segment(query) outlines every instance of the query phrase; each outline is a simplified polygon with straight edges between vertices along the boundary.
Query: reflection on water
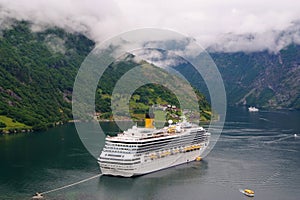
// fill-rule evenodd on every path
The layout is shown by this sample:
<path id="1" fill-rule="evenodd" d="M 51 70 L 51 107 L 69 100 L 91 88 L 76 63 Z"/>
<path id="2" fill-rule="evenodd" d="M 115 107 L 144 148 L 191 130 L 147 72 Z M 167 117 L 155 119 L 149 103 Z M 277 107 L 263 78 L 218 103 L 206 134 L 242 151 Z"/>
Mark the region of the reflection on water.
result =
<path id="1" fill-rule="evenodd" d="M 238 189 L 251 188 L 257 193 L 255 199 L 297 199 L 297 193 L 300 189 L 300 137 L 293 137 L 294 133 L 300 134 L 300 111 L 265 112 L 249 113 L 247 109 L 231 108 L 228 112 L 224 130 L 213 151 L 202 162 L 193 162 L 135 178 L 125 178 L 105 176 L 59 191 L 47 194 L 45 199 L 83 199 L 87 200 L 132 199 L 170 199 L 174 200 L 181 199 L 252 199 L 240 193 Z M 22 134 L 0 137 L 0 199 L 30 199 L 33 192 L 51 190 L 95 175 L 100 172 L 95 158 L 88 153 L 77 135 L 73 123 L 64 126 L 55 128 L 45 132 L 39 133 Z M 118 127 L 111 123 L 101 123 L 102 129 L 108 132 L 118 132 Z M 97 148 L 104 145 L 103 136 L 102 140 L 97 138 L 95 133 L 93 140 L 97 154 L 102 150 Z"/>
<path id="2" fill-rule="evenodd" d="M 100 178 L 98 186 L 97 199 L 118 199 L 118 197 L 122 197 L 122 199 L 159 199 L 156 195 L 172 185 L 180 185 L 183 183 L 190 184 L 199 180 L 207 171 L 208 165 L 206 161 L 201 162 L 196 162 L 185 164 L 179 166 L 149 174 L 142 176 L 131 178 L 124 178 L 108 176 L 104 176 Z"/>

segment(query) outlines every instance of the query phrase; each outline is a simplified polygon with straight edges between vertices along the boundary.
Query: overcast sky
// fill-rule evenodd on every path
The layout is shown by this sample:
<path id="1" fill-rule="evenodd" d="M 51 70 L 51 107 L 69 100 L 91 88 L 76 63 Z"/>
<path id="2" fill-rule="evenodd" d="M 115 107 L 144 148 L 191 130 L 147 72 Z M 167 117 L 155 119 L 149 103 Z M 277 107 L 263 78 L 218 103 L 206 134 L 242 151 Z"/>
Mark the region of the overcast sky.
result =
<path id="1" fill-rule="evenodd" d="M 300 44 L 300 0 L 253 0 L 185 0 L 181 1 L 177 0 L 168 1 L 158 0 L 86 0 L 0 0 L 0 19 L 4 19 L 8 17 L 33 21 L 37 26 L 34 28 L 40 28 L 40 26 L 50 26 L 54 25 L 72 31 L 82 32 L 95 41 L 99 42 L 125 31 L 146 27 L 165 28 L 177 31 L 190 37 L 194 38 L 203 46 L 212 48 L 221 51 L 248 51 L 267 50 L 276 52 L 287 45 L 293 42 Z"/>

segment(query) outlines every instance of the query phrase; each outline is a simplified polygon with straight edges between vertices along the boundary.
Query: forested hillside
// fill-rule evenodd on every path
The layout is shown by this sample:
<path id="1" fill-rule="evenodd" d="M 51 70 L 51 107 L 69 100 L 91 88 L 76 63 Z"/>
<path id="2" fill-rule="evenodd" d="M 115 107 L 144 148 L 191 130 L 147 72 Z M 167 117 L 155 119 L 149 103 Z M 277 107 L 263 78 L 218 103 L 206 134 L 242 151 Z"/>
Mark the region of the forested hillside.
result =
<path id="1" fill-rule="evenodd" d="M 129 54 L 122 60 L 117 61 L 108 67 L 101 78 L 99 82 L 99 86 L 96 95 L 96 109 L 100 114 L 100 118 L 110 118 L 112 117 L 110 101 L 113 89 L 118 80 L 129 70 L 138 65 L 144 65 L 149 67 L 142 68 L 145 72 L 150 74 L 155 81 L 159 79 L 158 75 L 163 77 L 167 77 L 167 72 L 147 63 L 146 61 L 136 62 L 133 55 Z M 178 100 L 174 94 L 168 89 L 160 85 L 154 84 L 148 84 L 137 89 L 133 94 L 131 99 L 129 103 L 131 113 L 133 117 L 137 114 L 143 114 L 149 111 L 149 106 L 158 104 L 161 105 L 167 105 L 165 104 L 175 105 L 178 109 L 180 106 Z M 202 120 L 206 121 L 211 119 L 211 111 L 210 106 L 206 99 L 204 95 L 200 93 L 197 89 L 194 89 L 196 95 L 198 100 L 199 107 L 201 118 Z M 185 84 L 181 84 L 181 88 L 179 90 L 183 91 L 187 89 Z M 174 82 L 180 83 L 181 78 L 177 78 Z M 156 73 L 152 73 L 153 67 L 157 68 Z M 189 98 L 186 98 L 186 102 L 190 101 Z M 133 79 L 136 77 L 132 77 Z"/>
<path id="2" fill-rule="evenodd" d="M 14 121 L 22 123 L 34 129 L 41 129 L 50 126 L 54 123 L 67 121 L 72 117 L 70 101 L 73 83 L 78 68 L 85 57 L 89 53 L 93 47 L 94 43 L 81 35 L 75 34 L 70 34 L 58 29 L 50 29 L 40 32 L 31 32 L 29 22 L 17 22 L 10 28 L 2 31 L 0 41 L 0 115 L 10 118 Z"/>
<path id="3" fill-rule="evenodd" d="M 56 28 L 48 29 L 38 32 L 31 31 L 29 22 L 15 22 L 13 26 L 7 29 L 1 31 L 0 44 L 0 130 L 7 132 L 23 131 L 27 129 L 40 130 L 68 120 L 72 119 L 71 105 L 73 84 L 78 70 L 81 64 L 84 59 L 94 47 L 94 42 L 80 34 L 72 33 L 68 33 L 63 30 Z M 96 112 L 100 113 L 101 118 L 107 119 L 111 118 L 110 100 L 113 87 L 119 78 L 126 72 L 136 65 L 133 60 L 127 59 L 113 64 L 107 69 L 99 83 L 98 89 L 96 92 Z M 155 85 L 147 85 L 137 90 L 135 94 L 140 98 L 133 98 L 130 104 L 134 114 L 138 114 L 145 113 L 152 104 L 161 103 L 179 105 L 175 95 L 161 86 Z M 209 105 L 202 94 L 197 92 L 201 108 L 201 110 L 210 110 Z M 210 119 L 210 115 L 204 112 L 203 116 L 206 120 Z"/>

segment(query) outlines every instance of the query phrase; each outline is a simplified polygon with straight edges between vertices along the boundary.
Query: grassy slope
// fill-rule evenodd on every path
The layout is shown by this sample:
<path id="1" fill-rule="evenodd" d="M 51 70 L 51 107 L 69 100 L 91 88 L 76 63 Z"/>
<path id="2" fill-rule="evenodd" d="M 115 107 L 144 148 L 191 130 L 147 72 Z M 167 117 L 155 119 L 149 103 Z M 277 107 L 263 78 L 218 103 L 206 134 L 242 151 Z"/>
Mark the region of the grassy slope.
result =
<path id="1" fill-rule="evenodd" d="M 32 127 L 16 121 L 11 118 L 4 116 L 0 116 L 0 122 L 4 123 L 7 126 L 4 128 L 0 128 L 0 130 L 4 130 L 7 131 L 12 129 L 16 130 L 21 129 L 31 129 Z"/>

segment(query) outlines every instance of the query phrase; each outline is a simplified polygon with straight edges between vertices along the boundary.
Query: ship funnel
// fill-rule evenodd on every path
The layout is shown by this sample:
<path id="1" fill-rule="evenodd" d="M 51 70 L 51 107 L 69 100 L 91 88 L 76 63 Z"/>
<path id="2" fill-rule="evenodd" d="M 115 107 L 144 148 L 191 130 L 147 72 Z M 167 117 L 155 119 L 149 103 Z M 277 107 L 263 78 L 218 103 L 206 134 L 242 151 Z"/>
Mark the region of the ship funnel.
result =
<path id="1" fill-rule="evenodd" d="M 146 113 L 145 120 L 145 128 L 154 128 L 154 114 L 152 113 Z"/>

